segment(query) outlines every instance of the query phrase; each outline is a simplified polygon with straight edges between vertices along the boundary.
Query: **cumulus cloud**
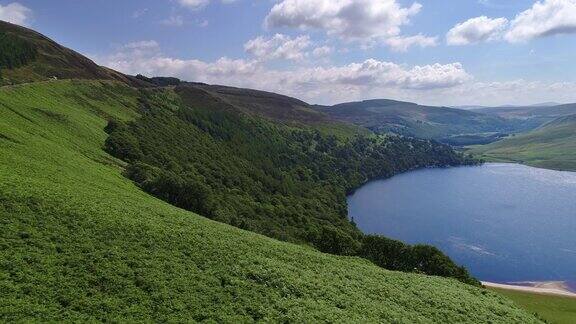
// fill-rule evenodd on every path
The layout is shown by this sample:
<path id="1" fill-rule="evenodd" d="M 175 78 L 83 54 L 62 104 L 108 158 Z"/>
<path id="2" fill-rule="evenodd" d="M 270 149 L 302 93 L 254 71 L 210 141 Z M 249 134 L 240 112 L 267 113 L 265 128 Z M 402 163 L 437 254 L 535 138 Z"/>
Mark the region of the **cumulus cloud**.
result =
<path id="1" fill-rule="evenodd" d="M 543 0 L 535 3 L 531 8 L 520 13 L 513 19 L 509 23 L 507 18 L 498 18 L 492 19 L 484 16 L 473 18 L 457 25 L 448 32 L 447 37 L 447 43 L 451 45 L 463 45 L 495 40 L 503 39 L 511 43 L 517 43 L 539 38 L 561 34 L 576 34 L 576 0 Z"/>
<path id="2" fill-rule="evenodd" d="M 277 34 L 268 39 L 261 36 L 251 40 L 245 43 L 244 48 L 247 52 L 258 58 L 266 60 L 275 59 L 300 60 L 304 59 L 308 55 L 307 50 L 312 45 L 309 36 L 301 36 L 294 38 L 281 34 Z"/>
<path id="3" fill-rule="evenodd" d="M 13 2 L 4 6 L 0 5 L 0 19 L 14 24 L 25 26 L 29 26 L 32 15 L 32 10 L 28 8 L 17 2 Z"/>
<path id="4" fill-rule="evenodd" d="M 422 7 L 419 3 L 415 3 L 405 8 L 395 0 L 284 0 L 272 7 L 265 20 L 265 27 L 270 28 L 295 28 L 303 30 L 321 30 L 330 36 L 334 36 L 349 41 L 358 41 L 366 43 L 373 42 L 380 42 L 398 44 L 398 48 L 403 49 L 413 45 L 435 45 L 431 38 L 425 38 L 424 36 L 400 37 L 401 27 L 410 23 L 410 18 L 419 13 Z"/>
<path id="5" fill-rule="evenodd" d="M 536 38 L 560 34 L 571 34 L 576 33 L 576 0 L 546 0 L 536 2 L 531 8 L 519 14 L 512 20 L 510 29 L 505 36 L 506 40 L 513 42 L 520 42 Z"/>
<path id="6" fill-rule="evenodd" d="M 529 104 L 548 101 L 571 102 L 576 101 L 576 82 L 546 82 L 522 80 L 514 80 L 499 82 L 483 82 L 475 80 L 460 63 L 409 66 L 373 59 L 338 66 L 296 67 L 284 70 L 269 68 L 264 61 L 256 59 L 232 59 L 224 57 L 210 62 L 201 60 L 172 58 L 163 54 L 157 42 L 150 40 L 128 43 L 118 48 L 117 53 L 104 57 L 94 57 L 95 61 L 101 64 L 129 74 L 144 74 L 150 76 L 174 76 L 185 80 L 252 88 L 276 92 L 296 97 L 309 102 L 327 104 L 371 98 L 389 98 L 423 103 L 433 105 L 463 105 L 472 103 L 486 105 L 519 104 Z"/>
<path id="7" fill-rule="evenodd" d="M 375 93 L 397 97 L 400 92 L 413 93 L 432 91 L 459 86 L 472 79 L 460 63 L 423 65 L 410 67 L 390 62 L 371 59 L 360 62 L 336 66 L 298 67 L 283 70 L 268 67 L 262 59 L 232 59 L 224 57 L 210 62 L 194 59 L 181 59 L 165 56 L 154 41 L 142 41 L 128 44 L 119 48 L 118 53 L 105 57 L 94 59 L 101 64 L 129 74 L 143 74 L 151 76 L 165 75 L 178 77 L 185 80 L 253 88 L 283 93 L 314 102 L 324 103 L 365 98 Z M 319 47 L 317 52 L 327 52 L 328 48 Z"/>
<path id="8" fill-rule="evenodd" d="M 458 24 L 448 32 L 446 37 L 448 45 L 461 45 L 474 44 L 482 42 L 500 40 L 508 24 L 508 20 L 505 18 L 500 18 L 492 19 L 485 16 L 470 19 L 465 22 Z"/>
<path id="9" fill-rule="evenodd" d="M 262 61 L 281 59 L 296 61 L 301 61 L 308 58 L 320 58 L 325 57 L 332 53 L 333 49 L 328 46 L 316 46 L 307 35 L 295 37 L 281 34 L 276 34 L 269 38 L 261 36 L 246 42 L 244 46 L 245 51 Z"/>

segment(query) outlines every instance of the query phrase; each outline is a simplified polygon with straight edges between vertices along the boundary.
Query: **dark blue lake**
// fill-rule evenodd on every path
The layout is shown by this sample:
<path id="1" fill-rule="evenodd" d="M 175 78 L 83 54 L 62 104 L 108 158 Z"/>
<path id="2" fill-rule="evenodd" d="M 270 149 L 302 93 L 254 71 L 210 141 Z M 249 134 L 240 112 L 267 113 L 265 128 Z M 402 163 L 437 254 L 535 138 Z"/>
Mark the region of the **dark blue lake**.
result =
<path id="1" fill-rule="evenodd" d="M 380 234 L 412 244 L 425 243 L 437 246 L 457 262 L 465 266 L 478 278 L 485 281 L 502 282 L 563 280 L 576 282 L 576 173 L 553 171 L 512 164 L 487 164 L 482 166 L 414 171 L 385 180 L 368 183 L 349 197 L 349 213 L 363 232 L 373 234 Z"/>

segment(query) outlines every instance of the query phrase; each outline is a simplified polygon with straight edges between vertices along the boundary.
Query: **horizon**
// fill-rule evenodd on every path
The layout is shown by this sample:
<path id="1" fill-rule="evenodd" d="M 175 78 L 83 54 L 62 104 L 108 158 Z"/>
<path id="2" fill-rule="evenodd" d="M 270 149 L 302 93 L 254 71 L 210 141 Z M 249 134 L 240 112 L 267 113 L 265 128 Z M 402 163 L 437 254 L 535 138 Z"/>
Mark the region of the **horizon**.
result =
<path id="1" fill-rule="evenodd" d="M 471 0 L 456 4 L 439 4 L 432 1 L 368 0 L 289 0 L 267 1 L 232 0 L 184 0 L 77 3 L 62 1 L 57 5 L 34 0 L 0 1 L 0 19 L 33 29 L 90 58 L 99 64 L 132 75 L 177 77 L 186 81 L 250 88 L 284 94 L 312 103 L 324 105 L 384 98 L 427 105 L 452 107 L 471 106 L 526 106 L 552 102 L 565 103 L 576 102 L 576 68 L 566 63 L 575 45 L 570 42 L 576 35 L 576 0 L 517 1 L 513 5 L 502 1 Z"/>

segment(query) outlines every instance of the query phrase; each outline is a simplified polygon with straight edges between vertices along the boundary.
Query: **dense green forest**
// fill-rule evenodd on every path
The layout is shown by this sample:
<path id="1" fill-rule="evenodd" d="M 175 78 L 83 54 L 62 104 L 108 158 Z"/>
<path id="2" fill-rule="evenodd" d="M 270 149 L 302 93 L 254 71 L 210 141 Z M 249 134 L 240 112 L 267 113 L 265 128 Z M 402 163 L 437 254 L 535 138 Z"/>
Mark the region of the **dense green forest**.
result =
<path id="1" fill-rule="evenodd" d="M 3 68 L 12 69 L 22 66 L 35 59 L 37 55 L 37 51 L 34 46 L 16 36 L 4 32 L 0 32 L 0 77 Z"/>
<path id="2" fill-rule="evenodd" d="M 287 241 L 310 244 L 322 251 L 342 255 L 355 255 L 372 244 L 388 244 L 385 240 L 378 242 L 363 239 L 363 234 L 347 218 L 346 195 L 370 179 L 390 177 L 397 173 L 420 167 L 440 167 L 476 163 L 454 151 L 450 147 L 426 140 L 419 140 L 395 136 L 356 136 L 346 139 L 323 134 L 312 129 L 290 127 L 239 113 L 234 107 L 193 86 L 180 86 L 173 89 L 142 90 L 140 106 L 142 117 L 128 124 L 111 120 L 106 129 L 110 135 L 106 142 L 106 149 L 113 155 L 130 163 L 125 174 L 147 192 L 177 206 L 225 223 Z M 409 262 L 410 266 L 396 269 L 407 271 L 418 270 L 429 274 L 446 275 L 475 283 L 463 269 L 457 267 L 438 250 L 430 250 L 428 254 L 406 253 L 410 248 L 390 244 L 391 248 L 401 250 L 398 255 L 420 260 L 435 258 L 451 270 L 441 271 L 427 266 L 428 261 Z M 366 258 L 377 259 L 372 253 L 363 253 Z M 382 266 L 395 269 L 382 262 L 376 261 Z"/>

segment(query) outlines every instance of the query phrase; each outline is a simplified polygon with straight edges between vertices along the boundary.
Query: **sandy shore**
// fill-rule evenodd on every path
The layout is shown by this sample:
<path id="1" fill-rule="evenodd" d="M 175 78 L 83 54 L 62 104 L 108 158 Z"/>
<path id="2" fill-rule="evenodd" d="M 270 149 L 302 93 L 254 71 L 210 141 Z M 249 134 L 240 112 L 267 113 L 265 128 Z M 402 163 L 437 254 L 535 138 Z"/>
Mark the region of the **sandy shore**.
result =
<path id="1" fill-rule="evenodd" d="M 576 298 L 576 293 L 570 291 L 567 286 L 565 282 L 559 281 L 553 281 L 549 282 L 522 282 L 507 284 L 502 284 L 487 282 L 482 282 L 483 286 L 502 289 L 519 291 L 531 293 L 540 294 L 563 296 L 567 297 Z"/>

